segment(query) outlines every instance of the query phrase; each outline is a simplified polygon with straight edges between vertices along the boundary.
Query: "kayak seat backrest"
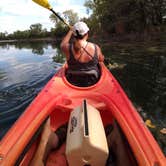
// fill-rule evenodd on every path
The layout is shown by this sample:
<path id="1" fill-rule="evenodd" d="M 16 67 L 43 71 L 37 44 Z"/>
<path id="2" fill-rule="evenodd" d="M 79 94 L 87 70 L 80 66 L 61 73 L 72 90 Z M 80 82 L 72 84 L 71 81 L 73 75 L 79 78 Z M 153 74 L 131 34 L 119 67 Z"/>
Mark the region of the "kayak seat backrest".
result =
<path id="1" fill-rule="evenodd" d="M 101 74 L 100 67 L 98 64 L 98 71 L 94 70 L 84 71 L 77 71 L 73 70 L 69 69 L 71 70 L 66 69 L 66 78 L 71 84 L 82 87 L 90 86 L 96 83 L 97 83 L 100 78 Z"/>
<path id="2" fill-rule="evenodd" d="M 79 166 L 90 165 L 100 166 L 105 165 L 108 157 L 108 149 L 106 137 L 104 127 L 101 119 L 100 112 L 90 105 L 87 105 L 85 100 L 82 106 L 78 107 L 72 111 L 70 117 L 69 121 L 67 134 L 66 149 L 66 155 L 69 165 L 75 165 Z"/>
<path id="3" fill-rule="evenodd" d="M 94 77 L 98 78 L 98 72 L 97 74 L 96 70 L 84 71 L 74 71 L 70 70 L 66 73 L 72 74 L 77 76 L 80 75 L 89 75 L 89 76 L 93 75 Z"/>

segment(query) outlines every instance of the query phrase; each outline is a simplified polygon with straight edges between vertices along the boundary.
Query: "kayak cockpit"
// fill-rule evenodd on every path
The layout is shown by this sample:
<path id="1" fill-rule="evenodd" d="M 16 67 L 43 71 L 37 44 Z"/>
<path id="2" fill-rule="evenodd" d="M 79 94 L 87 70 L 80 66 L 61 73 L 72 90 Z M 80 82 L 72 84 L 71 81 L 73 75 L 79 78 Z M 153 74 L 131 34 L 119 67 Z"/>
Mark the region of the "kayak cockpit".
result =
<path id="1" fill-rule="evenodd" d="M 102 117 L 100 116 L 100 112 L 90 105 L 86 105 L 86 103 L 83 103 L 83 106 L 75 108 L 71 113 L 69 118 L 68 125 L 61 125 L 60 130 L 67 131 L 67 137 L 66 142 L 63 142 L 61 146 L 57 148 L 50 151 L 49 150 L 51 147 L 50 140 L 52 132 L 51 126 L 50 119 L 47 120 L 40 136 L 33 144 L 32 146 L 25 156 L 20 164 L 22 166 L 29 161 L 29 165 L 46 165 L 50 166 L 57 165 L 89 165 L 100 166 L 104 165 L 109 166 L 114 165 L 121 166 L 119 165 L 128 166 L 133 166 L 138 165 L 130 147 L 124 135 L 116 121 L 111 122 L 107 126 L 103 126 Z M 69 129 L 63 129 L 67 127 Z"/>

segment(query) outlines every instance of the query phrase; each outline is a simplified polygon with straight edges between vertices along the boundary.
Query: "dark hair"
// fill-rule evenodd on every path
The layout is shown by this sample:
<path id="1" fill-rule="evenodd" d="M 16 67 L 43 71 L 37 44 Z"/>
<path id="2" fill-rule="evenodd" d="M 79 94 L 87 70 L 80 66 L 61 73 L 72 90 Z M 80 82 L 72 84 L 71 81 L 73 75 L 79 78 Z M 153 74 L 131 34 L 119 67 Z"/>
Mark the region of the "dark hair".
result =
<path id="1" fill-rule="evenodd" d="M 82 39 L 86 36 L 88 32 L 86 34 L 82 35 L 80 35 L 78 30 L 76 30 L 76 34 L 78 35 L 74 36 L 76 39 Z"/>

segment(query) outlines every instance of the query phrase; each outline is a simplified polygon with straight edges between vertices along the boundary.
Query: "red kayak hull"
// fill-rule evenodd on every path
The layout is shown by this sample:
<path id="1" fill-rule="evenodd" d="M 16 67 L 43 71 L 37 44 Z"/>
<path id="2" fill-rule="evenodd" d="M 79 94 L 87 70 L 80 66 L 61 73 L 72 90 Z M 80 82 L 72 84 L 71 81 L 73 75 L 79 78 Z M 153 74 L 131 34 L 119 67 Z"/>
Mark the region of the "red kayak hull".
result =
<path id="1" fill-rule="evenodd" d="M 51 123 L 51 127 L 55 130 L 60 126 L 68 121 L 71 110 L 77 106 L 81 104 L 83 99 L 86 99 L 88 103 L 95 107 L 100 111 L 104 126 L 111 123 L 114 118 L 117 121 L 125 135 L 130 145 L 136 159 L 139 165 L 143 166 L 147 165 L 148 166 L 165 166 L 166 159 L 157 143 L 143 121 L 119 84 L 110 72 L 103 63 L 100 63 L 102 76 L 99 81 L 95 85 L 88 87 L 77 87 L 72 85 L 66 80 L 65 76 L 65 72 L 66 66 L 64 65 L 55 75 L 48 83 L 29 106 L 4 137 L 0 143 L 0 165 L 6 166 L 9 165 L 14 165 L 17 160 L 24 149 L 29 142 L 32 137 L 43 122 L 50 115 Z"/>

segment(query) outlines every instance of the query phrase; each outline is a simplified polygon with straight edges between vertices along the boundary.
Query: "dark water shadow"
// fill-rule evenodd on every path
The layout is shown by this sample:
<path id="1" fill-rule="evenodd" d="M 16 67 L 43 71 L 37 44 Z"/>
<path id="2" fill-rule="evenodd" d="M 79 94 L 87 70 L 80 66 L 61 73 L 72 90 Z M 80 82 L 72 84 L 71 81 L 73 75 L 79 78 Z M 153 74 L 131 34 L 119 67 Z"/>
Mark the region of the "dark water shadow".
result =
<path id="1" fill-rule="evenodd" d="M 153 128 L 149 128 L 165 154 L 166 154 L 166 136 L 159 131 L 166 126 L 166 118 L 165 114 L 166 106 L 166 64 L 166 57 L 161 55 L 162 56 L 156 56 L 152 57 L 148 60 L 148 64 L 144 58 L 144 63 L 138 63 L 138 61 L 124 60 L 123 61 L 123 65 L 115 63 L 112 64 L 110 70 L 113 75 L 114 75 L 121 85 L 131 100 L 144 120 L 150 119 L 155 126 L 154 130 Z"/>

